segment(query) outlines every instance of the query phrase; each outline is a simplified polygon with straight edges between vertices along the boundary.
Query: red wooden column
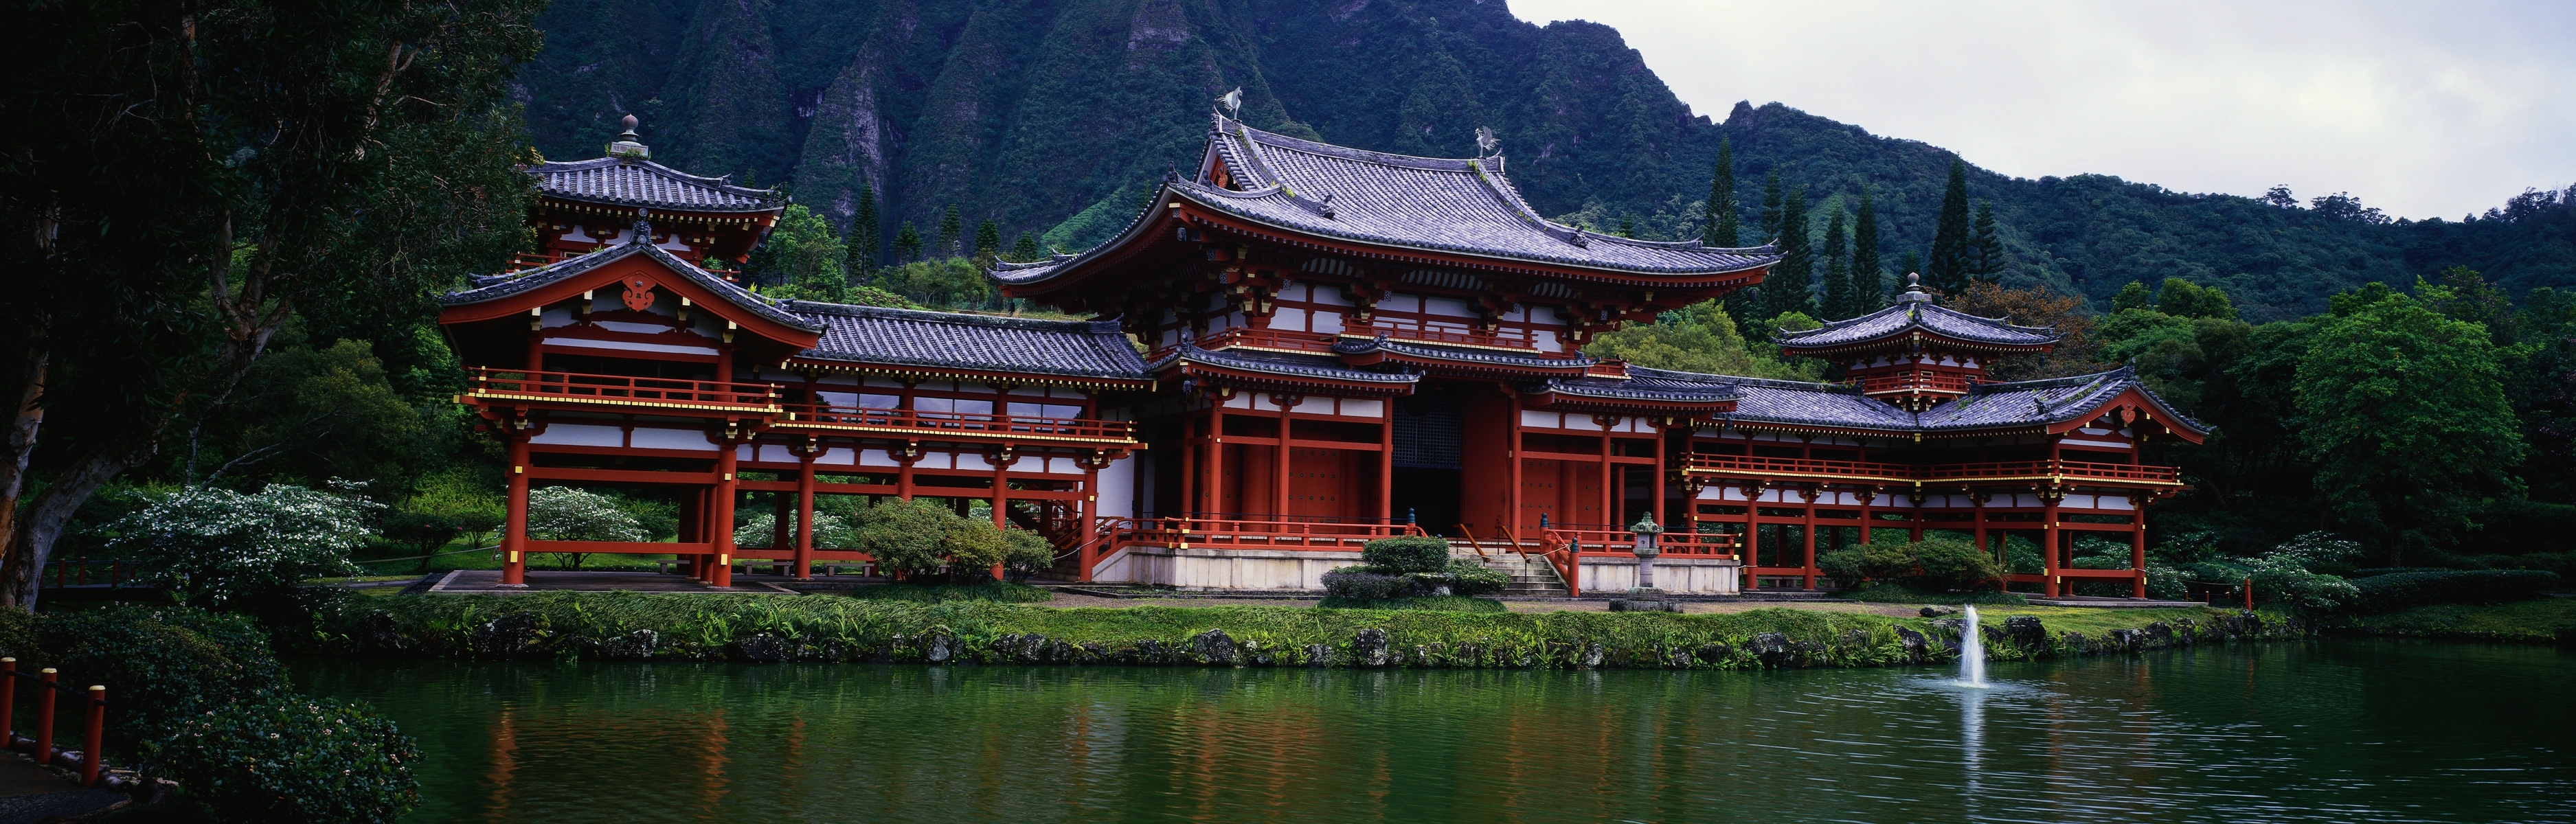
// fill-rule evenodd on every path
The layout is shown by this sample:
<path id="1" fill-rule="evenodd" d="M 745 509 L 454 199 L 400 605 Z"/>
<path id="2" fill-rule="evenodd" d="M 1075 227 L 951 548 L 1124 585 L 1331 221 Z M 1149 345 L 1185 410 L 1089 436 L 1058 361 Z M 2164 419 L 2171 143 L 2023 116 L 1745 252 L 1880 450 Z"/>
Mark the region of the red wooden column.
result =
<path id="1" fill-rule="evenodd" d="M 1665 441 L 1669 434 L 1661 423 L 1649 421 L 1647 425 L 1653 428 L 1656 435 L 1650 505 L 1655 521 L 1660 525 L 1669 524 L 1667 496 L 1665 492 L 1666 452 Z M 1696 535 L 1695 517 L 1689 533 Z M 1696 509 L 1695 503 L 1690 505 L 1692 509 Z"/>
<path id="2" fill-rule="evenodd" d="M 509 441 L 508 455 L 511 468 L 508 480 L 503 539 L 504 564 L 500 586 L 515 588 L 526 587 L 524 577 L 530 490 L 528 472 L 530 460 L 528 438 L 524 435 L 514 434 Z"/>
<path id="3" fill-rule="evenodd" d="M 1872 507 L 1880 489 L 1876 487 L 1856 487 L 1856 493 L 1861 502 L 1861 518 L 1858 533 L 1860 543 L 1867 544 L 1872 541 L 1873 529 L 1872 525 L 1876 517 Z"/>
<path id="4" fill-rule="evenodd" d="M 1008 470 L 1021 457 L 1015 453 L 1014 445 L 1005 443 L 1002 448 L 987 454 L 987 458 L 993 469 L 989 505 L 993 524 L 998 528 L 1007 528 L 1008 484 Z"/>
<path id="5" fill-rule="evenodd" d="M 1741 567 L 1745 572 L 1744 592 L 1758 589 L 1758 574 L 1752 570 L 1761 564 L 1759 536 L 1759 506 L 1764 484 L 1757 482 L 1748 482 L 1739 485 L 1739 489 L 1745 496 L 1744 563 Z"/>
<path id="6" fill-rule="evenodd" d="M 2135 574 L 2132 589 L 2132 598 L 2146 598 L 2146 545 L 2144 515 L 2145 504 L 2143 500 L 2133 499 L 2132 538 L 2131 555 L 2132 569 Z"/>
<path id="7" fill-rule="evenodd" d="M 1378 487 L 1375 508 L 1376 518 L 1382 523 L 1392 523 L 1391 514 L 1393 422 L 1395 418 L 1395 399 L 1390 397 L 1379 400 L 1380 408 L 1383 413 L 1378 468 Z M 1516 481 L 1518 472 L 1516 468 L 1512 474 Z"/>
<path id="8" fill-rule="evenodd" d="M 1210 410 L 1204 484 L 1201 484 L 1205 503 L 1197 509 L 1200 514 L 1213 516 L 1222 512 L 1225 480 L 1222 433 L 1225 408 L 1221 398 Z"/>
<path id="9" fill-rule="evenodd" d="M 1973 491 L 1970 494 L 1973 510 L 1973 518 L 1974 544 L 1981 553 L 1988 552 L 1987 522 L 1985 509 L 1989 499 L 1988 495 Z"/>
<path id="10" fill-rule="evenodd" d="M 1097 500 L 1099 485 L 1099 468 L 1091 461 L 1085 460 L 1084 496 L 1079 502 L 1079 521 L 1077 535 L 1077 582 L 1089 582 L 1098 550 L 1095 544 L 1098 533 L 1098 514 Z"/>
<path id="11" fill-rule="evenodd" d="M 1614 440 L 1612 431 L 1616 423 L 1602 424 L 1600 458 L 1600 498 L 1602 505 L 1600 512 L 1609 526 L 1615 528 L 1625 524 L 1624 515 L 1620 508 L 1624 503 L 1624 496 L 1620 495 L 1616 483 L 1617 477 L 1616 466 L 1612 461 Z M 1595 420 L 1598 424 L 1602 419 L 1596 416 Z"/>
<path id="12" fill-rule="evenodd" d="M 1817 484 L 1801 486 L 1800 492 L 1805 504 L 1804 524 L 1802 528 L 1804 541 L 1803 588 L 1810 591 L 1815 590 L 1819 571 L 1816 562 L 1816 507 L 1821 494 Z"/>
<path id="13" fill-rule="evenodd" d="M 717 462 L 718 476 L 707 526 L 711 533 L 714 560 L 706 580 L 714 587 L 731 587 L 731 556 L 734 551 L 733 532 L 734 510 L 738 493 L 736 477 L 739 445 L 729 439 L 722 443 Z"/>
<path id="14" fill-rule="evenodd" d="M 796 580 L 810 580 L 814 546 L 814 503 L 816 479 L 814 468 L 815 451 L 809 448 L 800 457 L 799 482 L 796 509 L 797 524 L 793 576 Z"/>
<path id="15" fill-rule="evenodd" d="M 2064 530 L 2058 529 L 2059 507 L 2062 498 L 2043 490 L 2043 530 L 2041 549 L 2044 565 L 2043 573 L 2046 577 L 2045 594 L 2050 597 L 2060 596 L 2059 563 L 2059 544 Z"/>
<path id="16" fill-rule="evenodd" d="M 1291 425 L 1290 408 L 1301 399 L 1285 396 L 1273 396 L 1272 401 L 1279 407 L 1276 454 L 1275 480 L 1273 494 L 1273 519 L 1287 521 L 1289 512 L 1292 452 L 1290 442 Z"/>
<path id="17" fill-rule="evenodd" d="M 1511 400 L 1506 402 L 1506 458 L 1510 466 L 1505 519 L 1515 537 L 1526 534 L 1532 524 L 1526 512 L 1525 459 L 1517 454 L 1524 444 L 1521 409 L 1516 396 L 1505 383 L 1504 391 Z M 1393 411 L 1390 399 L 1390 427 Z M 1391 432 L 1390 428 L 1390 450 L 1391 455 Z"/>
<path id="18" fill-rule="evenodd" d="M 1180 494 L 1177 506 L 1178 512 L 1160 513 L 1168 517 L 1187 517 L 1198 509 L 1198 497 L 1200 484 L 1198 480 L 1198 468 L 1201 451 L 1207 447 L 1207 439 L 1192 434 L 1198 424 L 1185 418 L 1182 422 L 1182 432 Z"/>

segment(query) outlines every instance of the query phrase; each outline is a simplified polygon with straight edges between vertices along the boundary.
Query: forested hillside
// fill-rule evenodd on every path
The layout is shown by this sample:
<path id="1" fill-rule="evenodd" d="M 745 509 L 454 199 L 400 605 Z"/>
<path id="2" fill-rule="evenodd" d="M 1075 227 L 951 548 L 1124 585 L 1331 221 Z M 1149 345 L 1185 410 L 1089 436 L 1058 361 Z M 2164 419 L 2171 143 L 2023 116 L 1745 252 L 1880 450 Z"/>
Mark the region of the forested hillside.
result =
<path id="1" fill-rule="evenodd" d="M 1930 245 L 1952 152 L 1806 114 L 1782 104 L 1739 104 L 1720 121 L 1690 111 L 1611 28 L 1579 21 L 1533 26 L 1489 0 L 559 0 L 543 17 L 547 51 L 518 78 L 537 146 L 553 158 L 593 156 L 632 112 L 661 159 L 689 169 L 790 186 L 797 198 L 842 227 L 852 218 L 861 185 L 877 192 L 885 240 L 907 221 L 928 232 L 951 202 L 969 225 L 992 219 L 1007 240 L 1027 232 L 1078 249 L 1131 214 L 1141 187 L 1173 166 L 1194 164 L 1212 98 L 1240 85 L 1253 125 L 1381 151 L 1464 157 L 1480 124 L 1498 131 L 1515 180 L 1544 212 L 1663 238 L 1699 232 L 1719 137 L 1732 137 L 1745 226 L 1756 226 L 1765 175 L 1805 189 L 1814 233 L 1865 190 L 1876 195 L 1890 266 Z M 2093 174 L 2018 180 L 1971 167 L 1970 197 L 1992 201 L 2008 259 L 2004 281 L 2082 294 L 2101 306 L 2127 282 L 2175 276 L 2227 288 L 2250 319 L 2284 318 L 2323 310 L 2325 295 L 2371 281 L 2404 285 L 2447 264 L 2469 264 L 2516 293 L 2542 284 L 2576 285 L 2576 217 L 2550 192 L 2471 222 L 2390 223 L 2351 198 L 2197 196 Z"/>

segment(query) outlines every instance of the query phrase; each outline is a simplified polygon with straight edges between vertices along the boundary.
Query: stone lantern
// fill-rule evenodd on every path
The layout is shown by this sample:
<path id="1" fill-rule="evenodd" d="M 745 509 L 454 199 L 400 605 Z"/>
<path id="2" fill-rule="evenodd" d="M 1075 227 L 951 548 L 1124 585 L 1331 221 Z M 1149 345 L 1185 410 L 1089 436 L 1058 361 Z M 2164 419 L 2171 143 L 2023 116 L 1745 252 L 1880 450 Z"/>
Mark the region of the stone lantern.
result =
<path id="1" fill-rule="evenodd" d="M 1638 559 L 1637 584 L 1631 591 L 1638 593 L 1659 593 L 1653 582 L 1652 569 L 1655 558 L 1659 555 L 1658 536 L 1663 530 L 1649 513 L 1628 528 L 1633 536 L 1633 552 Z"/>

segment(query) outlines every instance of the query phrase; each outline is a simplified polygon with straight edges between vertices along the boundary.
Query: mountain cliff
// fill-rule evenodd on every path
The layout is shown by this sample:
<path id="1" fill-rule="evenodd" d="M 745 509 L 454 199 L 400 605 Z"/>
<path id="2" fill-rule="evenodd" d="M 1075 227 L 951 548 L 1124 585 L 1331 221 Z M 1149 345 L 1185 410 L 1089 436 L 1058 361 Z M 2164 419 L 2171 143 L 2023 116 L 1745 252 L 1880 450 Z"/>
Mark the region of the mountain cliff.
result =
<path id="1" fill-rule="evenodd" d="M 1538 26 L 1514 18 L 1501 0 L 559 0 L 543 19 L 549 46 L 519 77 L 529 125 L 540 151 L 557 158 L 595 155 L 627 112 L 640 116 L 657 158 L 689 170 L 790 187 L 797 200 L 845 225 L 863 185 L 878 192 L 886 238 L 904 221 L 928 229 L 948 203 L 959 204 L 969 225 L 989 218 L 1010 238 L 1026 232 L 1081 246 L 1131 214 L 1144 183 L 1196 162 L 1213 97 L 1242 87 L 1244 120 L 1259 127 L 1373 150 L 1448 157 L 1471 155 L 1478 125 L 1497 131 L 1516 183 L 1540 210 L 1664 238 L 1695 233 L 1719 137 L 1733 139 L 1744 222 L 1756 226 L 1762 177 L 1775 169 L 1789 185 L 1806 187 L 1816 226 L 1867 190 L 1878 198 L 1890 264 L 1929 245 L 1952 152 L 1772 105 L 1737 104 L 1720 123 L 1683 105 L 1612 28 L 1574 20 Z M 2243 197 L 2185 194 L 2097 175 L 2019 179 L 1971 168 L 1970 196 L 1993 201 L 2012 264 L 2005 277 L 2105 300 L 2127 282 L 2175 276 L 2226 287 L 2256 319 L 2318 311 L 2324 294 L 2373 280 L 2405 284 L 2441 265 L 2466 262 L 2511 288 L 2576 284 L 2576 217 L 2553 195 L 2536 220 L 2392 225 L 2346 210 L 2288 208 Z"/>

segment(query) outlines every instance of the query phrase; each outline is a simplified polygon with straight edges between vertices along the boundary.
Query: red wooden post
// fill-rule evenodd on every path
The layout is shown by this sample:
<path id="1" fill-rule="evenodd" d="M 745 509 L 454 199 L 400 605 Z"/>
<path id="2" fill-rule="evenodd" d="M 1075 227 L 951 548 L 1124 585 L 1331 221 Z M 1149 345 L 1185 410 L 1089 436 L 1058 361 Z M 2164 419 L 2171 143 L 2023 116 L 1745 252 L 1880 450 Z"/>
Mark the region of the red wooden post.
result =
<path id="1" fill-rule="evenodd" d="M 39 692 L 35 734 L 35 759 L 40 766 L 50 764 L 55 711 L 57 671 L 53 668 L 45 668 L 41 671 L 42 687 Z"/>
<path id="2" fill-rule="evenodd" d="M 16 662 L 15 657 L 0 657 L 0 749 L 5 749 L 14 737 L 14 701 L 16 689 L 16 680 L 15 676 Z"/>
<path id="3" fill-rule="evenodd" d="M 2250 577 L 2243 580 L 2242 586 L 2243 608 L 2248 611 L 2253 610 L 2253 597 Z"/>
<path id="4" fill-rule="evenodd" d="M 528 474 L 530 459 L 528 436 L 513 434 L 508 445 L 508 457 L 511 468 L 508 475 L 505 502 L 505 521 L 502 538 L 504 562 L 500 587 L 525 587 L 525 552 L 527 548 L 530 484 Z"/>
<path id="5" fill-rule="evenodd" d="M 83 785 L 97 785 L 101 768 L 101 755 L 105 698 L 105 686 L 93 685 L 88 688 L 89 701 L 84 742 L 83 775 Z"/>
<path id="6" fill-rule="evenodd" d="M 731 565 L 735 547 L 733 540 L 734 511 L 738 494 L 737 482 L 739 443 L 729 437 L 722 444 L 717 463 L 718 479 L 713 495 L 708 527 L 712 541 L 713 565 L 705 579 L 709 585 L 719 588 L 728 588 L 732 585 Z"/>
<path id="7" fill-rule="evenodd" d="M 814 460 L 816 455 L 809 451 L 801 457 L 796 509 L 797 525 L 793 575 L 796 580 L 810 580 L 814 545 L 813 532 L 815 485 Z"/>

